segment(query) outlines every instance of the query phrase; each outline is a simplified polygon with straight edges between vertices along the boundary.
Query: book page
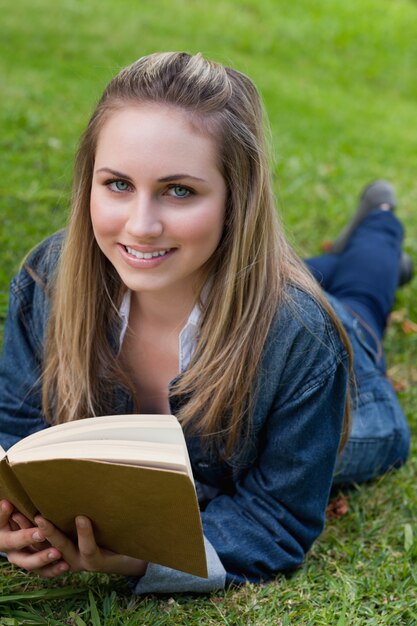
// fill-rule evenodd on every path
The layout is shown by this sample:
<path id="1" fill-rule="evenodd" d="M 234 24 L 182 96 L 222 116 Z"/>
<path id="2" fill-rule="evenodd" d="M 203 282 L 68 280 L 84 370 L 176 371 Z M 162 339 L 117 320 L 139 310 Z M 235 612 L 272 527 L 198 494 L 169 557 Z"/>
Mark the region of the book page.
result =
<path id="1" fill-rule="evenodd" d="M 12 446 L 13 453 L 56 442 L 63 442 L 80 441 L 94 439 L 117 439 L 159 441 L 167 443 L 180 443 L 183 437 L 182 429 L 175 417 L 171 415 L 111 415 L 84 419 L 51 426 L 26 437 Z"/>
<path id="2" fill-rule="evenodd" d="M 133 442 L 121 440 L 101 441 L 90 440 L 85 442 L 72 442 L 54 443 L 43 446 L 38 446 L 31 450 L 27 449 L 9 452 L 8 457 L 11 466 L 22 463 L 45 460 L 66 459 L 78 459 L 104 461 L 119 464 L 125 464 L 168 469 L 185 473 L 189 475 L 187 459 L 182 445 L 169 444 L 163 443 Z"/>
<path id="3" fill-rule="evenodd" d="M 164 424 L 159 422 L 157 427 L 150 423 L 135 424 L 134 422 L 126 422 L 122 420 L 121 422 L 116 424 L 96 425 L 86 423 L 82 427 L 60 430 L 60 432 L 55 432 L 56 427 L 52 427 L 45 432 L 45 436 L 36 438 L 31 436 L 24 439 L 17 445 L 13 446 L 12 455 L 55 443 L 73 443 L 85 441 L 104 441 L 123 440 L 131 442 L 138 441 L 145 441 L 157 443 L 167 443 L 183 445 L 184 441 L 182 430 L 178 423 L 173 426 L 171 422 Z"/>

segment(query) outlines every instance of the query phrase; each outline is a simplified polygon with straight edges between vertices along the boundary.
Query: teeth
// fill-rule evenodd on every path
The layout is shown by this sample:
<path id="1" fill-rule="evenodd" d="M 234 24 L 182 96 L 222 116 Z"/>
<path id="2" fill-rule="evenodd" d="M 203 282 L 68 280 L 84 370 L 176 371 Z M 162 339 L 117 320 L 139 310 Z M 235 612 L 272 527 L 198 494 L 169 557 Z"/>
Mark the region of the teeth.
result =
<path id="1" fill-rule="evenodd" d="M 128 253 L 140 259 L 150 259 L 155 257 L 164 256 L 168 251 L 168 249 L 161 250 L 153 252 L 149 252 L 143 253 L 127 246 L 125 246 Z"/>

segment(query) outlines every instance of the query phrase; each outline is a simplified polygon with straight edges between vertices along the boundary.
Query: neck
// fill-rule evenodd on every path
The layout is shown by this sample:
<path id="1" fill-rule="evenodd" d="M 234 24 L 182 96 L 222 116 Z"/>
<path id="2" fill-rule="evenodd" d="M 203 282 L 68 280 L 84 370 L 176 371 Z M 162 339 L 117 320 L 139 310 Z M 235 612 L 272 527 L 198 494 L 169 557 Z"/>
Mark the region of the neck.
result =
<path id="1" fill-rule="evenodd" d="M 132 292 L 131 309 L 131 314 L 140 319 L 142 324 L 152 324 L 153 327 L 159 327 L 166 330 L 176 330 L 181 331 L 187 320 L 196 302 L 196 297 L 194 293 L 184 294 L 179 294 L 143 293 Z"/>

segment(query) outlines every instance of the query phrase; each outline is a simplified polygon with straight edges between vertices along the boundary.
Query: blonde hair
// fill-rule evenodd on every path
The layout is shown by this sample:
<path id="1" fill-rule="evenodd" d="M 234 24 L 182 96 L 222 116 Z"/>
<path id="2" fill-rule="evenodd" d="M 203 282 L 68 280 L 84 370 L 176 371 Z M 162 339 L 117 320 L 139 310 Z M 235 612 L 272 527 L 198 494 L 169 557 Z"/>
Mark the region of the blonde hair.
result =
<path id="1" fill-rule="evenodd" d="M 230 454 L 240 437 L 248 433 L 256 378 L 263 350 L 273 318 L 286 297 L 288 284 L 296 285 L 312 295 L 328 313 L 347 347 L 348 342 L 342 327 L 318 287 L 285 239 L 276 214 L 266 147 L 262 106 L 257 90 L 249 78 L 235 70 L 205 59 L 201 54 L 157 53 L 142 58 L 120 72 L 107 86 L 81 140 L 75 166 L 72 207 L 68 229 L 54 286 L 46 347 L 43 381 L 43 408 L 48 420 L 61 422 L 114 411 L 113 389 L 122 386 L 133 388 L 122 368 L 108 335 L 117 327 L 118 311 L 124 287 L 114 269 L 100 250 L 94 238 L 89 210 L 91 186 L 97 140 L 103 124 L 114 111 L 126 106 L 155 103 L 178 107 L 188 112 L 192 121 L 218 140 L 220 168 L 228 189 L 224 231 L 219 246 L 207 264 L 205 278 L 211 277 L 211 287 L 204 303 L 198 342 L 190 366 L 175 385 L 171 394 L 186 397 L 177 416 L 185 428 L 191 428 L 214 439 L 226 454 Z"/>

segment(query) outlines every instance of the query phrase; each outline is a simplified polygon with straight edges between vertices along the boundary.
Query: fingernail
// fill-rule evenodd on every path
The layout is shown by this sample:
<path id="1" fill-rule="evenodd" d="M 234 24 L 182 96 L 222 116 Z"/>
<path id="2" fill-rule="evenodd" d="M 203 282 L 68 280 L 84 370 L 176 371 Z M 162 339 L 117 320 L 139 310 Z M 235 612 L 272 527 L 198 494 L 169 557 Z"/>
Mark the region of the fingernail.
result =
<path id="1" fill-rule="evenodd" d="M 38 531 L 36 531 L 32 534 L 32 538 L 37 541 L 43 541 L 44 539 Z"/>
<path id="2" fill-rule="evenodd" d="M 76 518 L 77 526 L 81 528 L 86 528 L 87 524 L 86 519 L 83 517 L 79 516 Z"/>
<path id="3" fill-rule="evenodd" d="M 57 556 L 53 553 L 51 552 L 47 554 L 48 558 L 48 559 L 53 560 L 57 558 Z"/>
<path id="4" fill-rule="evenodd" d="M 59 565 L 59 571 L 63 572 L 68 570 L 68 564 L 64 563 L 63 563 Z"/>
<path id="5" fill-rule="evenodd" d="M 35 522 L 39 528 L 44 528 L 47 526 L 42 518 L 35 518 Z"/>

